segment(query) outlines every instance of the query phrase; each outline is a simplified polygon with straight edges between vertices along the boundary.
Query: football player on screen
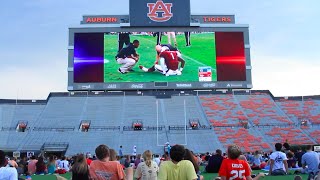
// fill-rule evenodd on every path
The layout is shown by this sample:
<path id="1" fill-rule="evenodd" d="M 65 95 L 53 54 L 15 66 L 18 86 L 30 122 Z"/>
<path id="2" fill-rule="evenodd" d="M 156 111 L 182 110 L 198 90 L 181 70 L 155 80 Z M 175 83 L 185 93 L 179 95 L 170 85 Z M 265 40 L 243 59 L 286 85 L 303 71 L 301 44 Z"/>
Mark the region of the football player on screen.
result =
<path id="1" fill-rule="evenodd" d="M 178 49 L 178 48 L 173 46 L 169 44 L 163 44 L 159 45 L 156 45 L 155 50 L 156 48 L 156 54 L 157 52 L 156 57 L 156 62 L 154 63 L 157 63 L 160 58 L 160 56 L 159 56 L 161 52 L 168 50 L 171 51 L 179 51 L 181 53 Z"/>
<path id="2" fill-rule="evenodd" d="M 119 72 L 122 74 L 129 73 L 127 72 L 133 71 L 132 69 L 138 61 L 139 60 L 139 56 L 136 51 L 135 49 L 139 47 L 139 45 L 140 45 L 138 40 L 134 40 L 133 43 L 131 43 L 127 46 L 121 49 L 115 57 L 118 64 L 122 64 L 122 66 L 118 69 L 118 73 Z"/>
<path id="3" fill-rule="evenodd" d="M 168 44 L 172 45 L 171 44 L 171 37 L 173 39 L 175 47 L 176 46 L 177 46 L 176 36 L 175 32 L 167 32 L 168 42 Z"/>
<path id="4" fill-rule="evenodd" d="M 182 71 L 185 65 L 185 61 L 184 60 L 181 56 L 180 52 L 176 51 L 170 51 L 169 48 L 165 48 L 165 50 L 161 52 L 160 51 L 159 58 L 160 56 L 159 61 L 156 61 L 154 65 L 150 68 L 146 68 L 146 67 L 140 65 L 139 68 L 145 72 L 152 72 L 156 71 L 156 70 L 162 74 L 167 76 L 174 75 L 181 75 L 182 73 Z M 181 63 L 180 68 L 179 67 L 179 63 Z"/>

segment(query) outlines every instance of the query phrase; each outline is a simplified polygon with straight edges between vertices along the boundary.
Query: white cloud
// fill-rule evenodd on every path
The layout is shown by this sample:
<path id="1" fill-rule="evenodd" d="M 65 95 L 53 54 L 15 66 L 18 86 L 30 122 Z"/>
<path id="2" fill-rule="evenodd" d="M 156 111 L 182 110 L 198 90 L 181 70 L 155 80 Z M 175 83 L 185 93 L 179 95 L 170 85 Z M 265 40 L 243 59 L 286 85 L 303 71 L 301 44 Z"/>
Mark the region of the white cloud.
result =
<path id="1" fill-rule="evenodd" d="M 319 19 L 320 14 L 318 10 L 320 1 L 316 0 L 304 1 L 296 1 L 288 0 L 278 1 L 274 0 L 259 2 L 255 0 L 236 1 L 228 0 L 217 2 L 210 0 L 191 0 L 191 12 L 196 13 L 212 13 L 235 14 L 237 23 L 249 23 L 251 44 L 253 71 L 253 83 L 254 89 L 270 90 L 275 96 L 308 95 L 320 94 L 320 83 L 318 83 L 320 75 L 320 67 L 318 53 L 318 47 L 319 33 L 315 30 L 319 29 L 319 23 L 315 23 L 314 19 Z M 18 93 L 19 98 L 45 99 L 51 91 L 67 91 L 67 56 L 66 51 L 67 28 L 69 24 L 78 24 L 83 14 L 128 14 L 129 0 L 121 0 L 113 2 L 101 1 L 80 1 L 72 0 L 68 1 L 60 0 L 56 1 L 44 0 L 34 0 L 19 4 L 7 0 L 0 8 L 0 15 L 16 19 L 13 21 L 7 21 L 0 35 L 1 42 L 0 47 L 0 59 L 1 63 L 0 76 L 0 98 L 16 98 Z M 16 30 L 30 20 L 35 21 L 24 28 L 22 34 Z M 38 19 L 39 15 L 49 23 L 42 24 Z M 42 61 L 43 57 L 56 57 L 54 59 Z M 268 27 L 276 27 L 274 31 Z M 21 50 L 16 54 L 16 49 Z M 33 68 L 31 64 L 37 64 Z"/>
<path id="2" fill-rule="evenodd" d="M 252 65 L 253 67 L 252 71 L 253 83 L 254 89 L 265 90 L 269 90 L 276 96 L 295 96 L 316 95 L 320 95 L 320 85 L 319 81 L 320 75 L 320 62 L 315 60 L 310 63 L 310 61 L 303 62 L 303 59 L 287 58 L 276 57 L 268 56 L 260 56 L 258 55 L 252 59 Z"/>
<path id="3" fill-rule="evenodd" d="M 41 66 L 25 67 L 12 67 L 0 70 L 0 86 L 1 84 L 0 93 L 0 99 L 16 99 L 17 97 L 20 99 L 46 99 L 50 92 L 65 92 L 67 88 L 67 69 L 65 64 L 61 65 L 55 64 L 48 64 L 47 66 L 39 67 Z"/>

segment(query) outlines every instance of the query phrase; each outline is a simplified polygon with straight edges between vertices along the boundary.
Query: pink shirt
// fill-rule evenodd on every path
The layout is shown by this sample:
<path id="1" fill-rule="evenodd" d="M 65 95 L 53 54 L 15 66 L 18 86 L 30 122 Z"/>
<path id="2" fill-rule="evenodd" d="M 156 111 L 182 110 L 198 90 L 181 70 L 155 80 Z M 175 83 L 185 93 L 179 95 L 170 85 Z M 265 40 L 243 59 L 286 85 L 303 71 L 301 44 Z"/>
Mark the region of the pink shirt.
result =
<path id="1" fill-rule="evenodd" d="M 30 174 L 34 174 L 36 171 L 36 163 L 39 161 L 35 160 L 30 160 L 28 164 L 28 171 Z"/>

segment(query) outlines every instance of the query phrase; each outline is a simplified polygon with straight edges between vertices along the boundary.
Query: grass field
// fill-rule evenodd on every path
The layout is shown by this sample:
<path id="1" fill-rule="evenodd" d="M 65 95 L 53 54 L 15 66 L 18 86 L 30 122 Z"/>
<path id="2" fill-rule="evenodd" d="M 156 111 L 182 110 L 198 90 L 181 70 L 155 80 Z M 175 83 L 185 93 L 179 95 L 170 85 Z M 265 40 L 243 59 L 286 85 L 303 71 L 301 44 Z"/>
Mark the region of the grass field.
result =
<path id="1" fill-rule="evenodd" d="M 188 82 L 199 82 L 198 71 L 198 67 L 208 66 L 212 67 L 212 82 L 217 80 L 216 70 L 215 37 L 213 33 L 203 33 L 201 34 L 191 34 L 191 47 L 186 47 L 184 34 L 176 36 L 178 48 L 181 52 L 186 63 L 185 67 L 181 76 L 172 76 L 166 77 L 157 72 L 150 73 L 146 73 L 140 70 L 138 66 L 142 65 L 146 67 L 151 67 L 155 60 L 156 54 L 155 50 L 156 38 L 152 36 L 144 35 L 130 35 L 130 40 L 138 39 L 140 42 L 140 46 L 137 50 L 138 54 L 140 54 L 140 60 L 133 69 L 135 71 L 125 74 L 121 74 L 117 71 L 120 66 L 115 60 L 115 55 L 117 54 L 118 42 L 117 35 L 113 35 L 105 34 L 105 49 L 104 82 L 177 82 L 181 81 Z M 162 44 L 166 44 L 168 41 L 166 36 L 162 36 Z"/>
<path id="2" fill-rule="evenodd" d="M 293 180 L 295 175 L 288 175 L 284 176 L 266 176 L 259 179 L 268 180 Z M 34 175 L 36 176 L 32 176 L 32 180 L 56 180 L 56 179 L 55 175 Z M 202 173 L 202 176 L 203 174 L 205 180 L 211 180 L 218 176 L 217 175 L 216 173 Z M 72 178 L 70 173 L 66 173 L 68 174 L 60 175 L 68 179 Z M 253 171 L 252 174 L 257 174 L 263 171 Z M 301 175 L 303 179 L 307 179 L 307 175 Z M 292 171 L 291 174 L 293 173 Z"/>

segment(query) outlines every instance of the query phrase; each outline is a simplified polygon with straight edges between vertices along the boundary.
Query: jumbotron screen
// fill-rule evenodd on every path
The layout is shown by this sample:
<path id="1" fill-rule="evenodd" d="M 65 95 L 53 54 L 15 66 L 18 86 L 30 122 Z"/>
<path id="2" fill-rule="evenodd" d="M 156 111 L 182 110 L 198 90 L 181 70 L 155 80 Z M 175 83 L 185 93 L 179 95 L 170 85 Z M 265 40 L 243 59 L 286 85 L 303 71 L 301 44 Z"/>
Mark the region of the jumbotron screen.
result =
<path id="1" fill-rule="evenodd" d="M 246 81 L 246 63 L 243 32 L 190 32 L 153 32 L 110 32 L 106 33 L 74 33 L 74 83 L 100 83 L 153 82 L 207 82 L 230 81 Z M 155 46 L 160 43 L 161 48 Z"/>

